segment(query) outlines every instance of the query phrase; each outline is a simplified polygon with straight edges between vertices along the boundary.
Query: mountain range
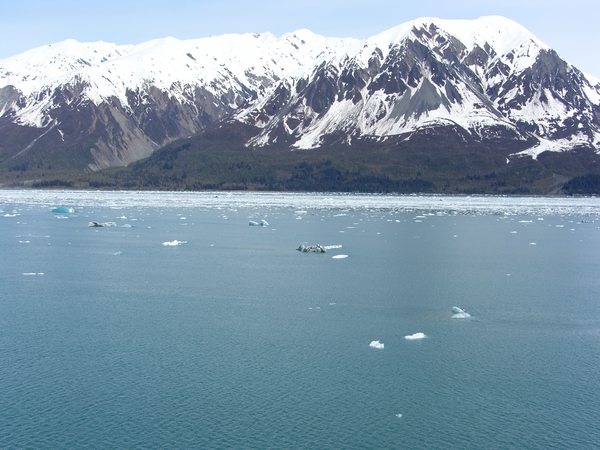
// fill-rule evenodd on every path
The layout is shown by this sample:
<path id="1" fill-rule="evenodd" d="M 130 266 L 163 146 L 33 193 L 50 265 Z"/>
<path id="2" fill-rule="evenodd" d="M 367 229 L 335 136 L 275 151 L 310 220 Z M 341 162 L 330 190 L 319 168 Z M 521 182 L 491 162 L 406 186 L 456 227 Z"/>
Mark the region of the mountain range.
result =
<path id="1" fill-rule="evenodd" d="M 363 40 L 322 37 L 303 29 L 278 38 L 268 33 L 218 36 L 184 41 L 168 38 L 127 46 L 99 42 L 86 44 L 70 40 L 37 48 L 0 61 L 0 178 L 5 182 L 81 179 L 116 187 L 196 189 L 216 188 L 429 191 L 554 192 L 572 178 L 600 174 L 596 158 L 600 148 L 600 80 L 578 70 L 519 24 L 497 16 L 470 20 L 417 19 Z"/>

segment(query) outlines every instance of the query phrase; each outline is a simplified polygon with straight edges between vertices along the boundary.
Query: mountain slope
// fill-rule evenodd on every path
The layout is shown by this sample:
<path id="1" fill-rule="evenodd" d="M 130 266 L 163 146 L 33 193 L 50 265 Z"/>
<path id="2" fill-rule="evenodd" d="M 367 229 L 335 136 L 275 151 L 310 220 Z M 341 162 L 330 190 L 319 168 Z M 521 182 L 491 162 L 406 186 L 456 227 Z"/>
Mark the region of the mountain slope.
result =
<path id="1" fill-rule="evenodd" d="M 126 164 L 149 155 L 158 148 L 175 139 L 198 133 L 289 73 L 328 55 L 353 40 L 323 38 L 304 29 L 278 38 L 268 34 L 229 35 L 184 41 L 169 38 L 152 41 L 135 46 L 119 46 L 102 42 L 82 44 L 71 40 L 31 50 L 20 55 L 0 61 L 0 122 L 0 157 L 11 157 L 30 150 L 31 146 L 42 146 L 45 140 L 51 146 L 75 146 L 84 139 L 90 143 L 86 150 L 89 167 L 93 169 Z M 24 139 L 15 138 L 14 134 L 27 135 Z"/>
<path id="2" fill-rule="evenodd" d="M 567 150 L 578 146 L 600 148 L 599 85 L 570 65 L 521 26 L 505 18 L 487 17 L 474 21 L 449 21 L 437 19 L 421 19 L 405 24 L 355 45 L 343 54 L 324 62 L 300 75 L 285 79 L 251 107 L 237 112 L 234 119 L 258 126 L 263 131 L 248 143 L 253 147 L 284 142 L 297 149 L 315 149 L 334 138 L 351 143 L 353 139 L 366 136 L 384 138 L 438 125 L 459 126 L 480 140 L 501 139 L 520 141 L 533 140 L 534 145 L 524 152 L 535 156 L 546 150 Z"/>
<path id="3" fill-rule="evenodd" d="M 364 177 L 361 171 L 377 178 L 391 176 L 388 186 L 406 186 L 405 181 L 429 174 L 434 184 L 506 171 L 512 174 L 507 183 L 517 182 L 519 156 L 533 157 L 546 187 L 559 180 L 598 170 L 595 157 L 600 150 L 600 80 L 580 72 L 519 24 L 501 17 L 485 17 L 475 20 L 446 20 L 422 17 L 364 40 L 325 38 L 303 29 L 277 38 L 269 34 L 228 35 L 185 41 L 167 38 L 132 46 L 66 41 L 36 49 L 0 61 L 0 171 L 4 169 L 4 179 L 47 177 L 58 170 L 82 172 L 127 165 L 156 154 L 140 167 L 153 173 L 152 163 L 168 173 L 173 142 L 187 142 L 198 151 L 189 153 L 182 174 L 202 165 L 202 152 L 210 147 L 210 157 L 226 179 L 225 168 L 243 163 L 245 152 L 261 152 L 260 164 L 270 165 L 269 155 L 288 167 L 289 179 L 279 178 L 263 183 L 258 169 L 255 183 L 239 185 L 293 189 L 311 188 L 322 184 L 295 184 L 289 180 L 305 177 L 294 164 L 337 163 L 348 173 L 343 189 L 354 189 Z M 224 155 L 231 140 L 223 130 L 243 130 L 235 144 L 235 154 Z M 291 150 L 306 152 L 303 158 L 280 156 Z M 350 155 L 366 164 L 352 162 L 341 154 Z M 185 181 L 182 186 L 203 186 Z M 369 167 L 370 157 L 378 162 Z"/>

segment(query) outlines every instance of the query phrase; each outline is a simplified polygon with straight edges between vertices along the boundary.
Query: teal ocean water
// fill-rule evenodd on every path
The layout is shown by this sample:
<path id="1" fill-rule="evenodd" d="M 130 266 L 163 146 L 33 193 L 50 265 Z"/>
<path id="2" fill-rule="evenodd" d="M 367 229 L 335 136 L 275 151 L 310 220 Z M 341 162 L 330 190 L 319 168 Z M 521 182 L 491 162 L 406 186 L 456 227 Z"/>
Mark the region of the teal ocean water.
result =
<path id="1" fill-rule="evenodd" d="M 591 449 L 600 447 L 600 199 L 350 196 L 255 194 L 83 193 L 67 192 L 0 191 L 0 449 L 170 449 L 195 448 L 232 449 Z M 300 244 L 329 246 L 327 253 L 300 253 Z M 472 316 L 452 319 L 454 305 Z M 73 212 L 51 212 L 57 206 L 73 207 Z M 88 227 L 94 221 L 116 226 Z M 265 219 L 267 226 L 248 226 Z"/>

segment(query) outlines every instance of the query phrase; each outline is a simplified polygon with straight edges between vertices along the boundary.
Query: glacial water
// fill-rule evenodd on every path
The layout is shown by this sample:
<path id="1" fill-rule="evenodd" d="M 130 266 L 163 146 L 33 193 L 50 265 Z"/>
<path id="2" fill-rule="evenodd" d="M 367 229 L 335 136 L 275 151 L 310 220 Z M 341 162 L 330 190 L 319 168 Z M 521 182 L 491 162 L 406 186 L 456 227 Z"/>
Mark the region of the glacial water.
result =
<path id="1" fill-rule="evenodd" d="M 131 193 L 0 191 L 0 449 L 186 449 L 591 449 L 600 447 L 600 199 L 203 193 Z M 326 253 L 298 252 L 300 244 L 330 246 Z M 472 317 L 453 318 L 457 306 Z M 65 206 L 74 212 L 52 213 L 52 209 Z M 92 221 L 116 226 L 89 227 Z M 248 226 L 265 220 L 269 226 Z"/>

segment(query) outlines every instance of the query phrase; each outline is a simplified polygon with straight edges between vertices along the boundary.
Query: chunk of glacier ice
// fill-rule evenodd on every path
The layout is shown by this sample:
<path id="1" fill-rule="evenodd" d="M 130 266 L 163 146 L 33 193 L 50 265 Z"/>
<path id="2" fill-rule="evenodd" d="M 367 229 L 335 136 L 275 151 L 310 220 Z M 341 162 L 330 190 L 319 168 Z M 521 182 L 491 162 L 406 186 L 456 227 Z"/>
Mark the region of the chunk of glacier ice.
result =
<path id="1" fill-rule="evenodd" d="M 424 333 L 420 332 L 410 335 L 405 336 L 405 339 L 410 340 L 412 340 L 423 339 L 427 337 Z"/>
<path id="2" fill-rule="evenodd" d="M 461 308 L 454 306 L 453 305 L 452 310 L 453 315 L 450 317 L 453 318 L 458 319 L 469 318 L 472 316 Z"/>
<path id="3" fill-rule="evenodd" d="M 370 347 L 378 349 L 384 349 L 384 343 L 379 342 L 381 341 L 375 340 L 377 341 L 372 341 L 369 345 Z"/>

